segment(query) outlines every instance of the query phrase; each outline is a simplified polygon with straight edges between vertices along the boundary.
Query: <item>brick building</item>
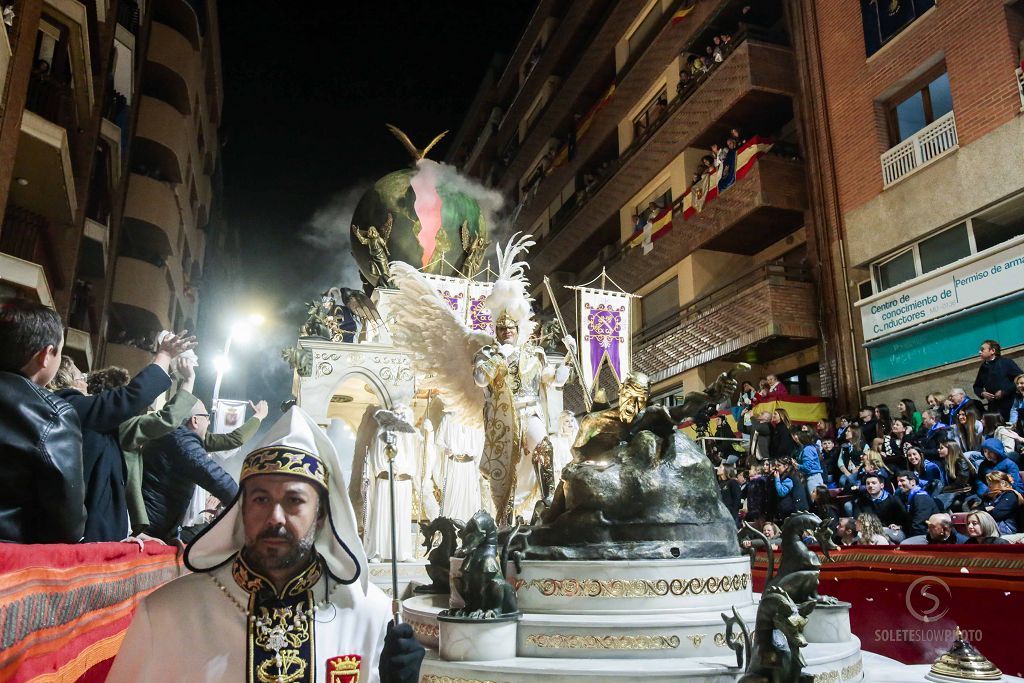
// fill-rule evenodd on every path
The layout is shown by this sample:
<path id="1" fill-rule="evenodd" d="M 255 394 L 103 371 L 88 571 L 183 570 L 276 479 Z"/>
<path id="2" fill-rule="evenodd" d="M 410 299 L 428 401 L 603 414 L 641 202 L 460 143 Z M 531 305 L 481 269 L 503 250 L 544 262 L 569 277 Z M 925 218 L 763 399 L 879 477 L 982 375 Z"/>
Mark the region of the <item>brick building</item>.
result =
<path id="1" fill-rule="evenodd" d="M 849 315 L 840 316 L 848 330 L 856 380 L 867 402 L 893 405 L 905 396 L 921 402 L 929 391 L 963 387 L 971 394 L 980 342 L 989 337 L 1001 341 L 1005 353 L 1020 359 L 1024 347 L 1024 78 L 1021 71 L 1021 40 L 1024 36 L 1024 3 L 987 0 L 968 2 L 917 0 L 896 3 L 800 1 L 795 4 L 807 27 L 809 72 L 813 81 L 817 143 L 824 151 L 818 183 L 826 223 L 822 233 L 837 267 L 833 300 L 849 300 Z"/>
<path id="2" fill-rule="evenodd" d="M 161 329 L 195 327 L 207 241 L 222 244 L 233 239 L 223 221 L 210 219 L 217 213 L 215 189 L 219 182 L 219 145 L 217 136 L 222 100 L 216 2 L 212 0 L 99 0 L 25 0 L 13 4 L 14 16 L 0 37 L 0 193 L 0 293 L 26 295 L 56 308 L 68 326 L 66 349 L 84 369 L 112 363 L 137 370 L 152 358 L 146 346 Z"/>
<path id="3" fill-rule="evenodd" d="M 637 0 L 574 2 L 541 1 L 508 62 L 491 67 L 450 150 L 447 160 L 512 198 L 514 229 L 530 231 L 539 240 L 531 258 L 533 276 L 551 275 L 566 318 L 571 320 L 572 296 L 559 285 L 591 281 L 603 270 L 624 289 L 644 296 L 634 306 L 634 365 L 652 376 L 657 401 L 702 386 L 741 359 L 754 365 L 753 379 L 775 372 L 798 393 L 833 395 L 842 405 L 857 401 L 836 393 L 850 384 L 832 306 L 816 293 L 829 259 L 818 258 L 821 223 L 809 180 L 819 152 L 804 138 L 813 126 L 810 63 L 804 56 L 803 15 L 776 1 L 706 0 Z M 724 148 L 723 168 L 732 168 L 733 182 L 711 174 L 695 184 L 694 173 L 714 144 Z M 735 128 L 741 138 L 731 157 L 725 142 Z M 713 53 L 723 33 L 729 36 L 720 58 Z M 693 67 L 696 55 L 709 58 L 708 70 Z M 548 310 L 552 303 L 540 288 L 533 294 Z"/>

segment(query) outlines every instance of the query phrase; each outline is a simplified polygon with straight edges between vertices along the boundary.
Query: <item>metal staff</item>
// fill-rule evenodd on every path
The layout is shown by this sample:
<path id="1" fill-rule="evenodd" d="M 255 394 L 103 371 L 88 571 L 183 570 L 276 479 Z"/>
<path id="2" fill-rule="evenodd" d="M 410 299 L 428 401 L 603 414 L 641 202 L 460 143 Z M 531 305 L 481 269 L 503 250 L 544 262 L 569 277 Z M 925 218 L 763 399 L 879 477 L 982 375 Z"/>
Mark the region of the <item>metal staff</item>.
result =
<path id="1" fill-rule="evenodd" d="M 380 436 L 385 445 L 385 454 L 388 460 L 389 480 L 390 516 L 391 566 L 392 592 L 392 611 L 395 624 L 401 623 L 401 604 L 398 591 L 397 541 L 397 534 L 395 514 L 394 461 L 397 454 L 396 439 L 395 432 L 410 433 L 415 433 L 415 427 L 407 422 L 399 415 L 389 410 L 379 409 L 374 413 L 374 417 L 383 432 Z"/>
<path id="2" fill-rule="evenodd" d="M 583 395 L 585 407 L 588 412 L 593 408 L 593 399 L 591 395 L 592 388 L 587 386 L 582 370 L 579 359 L 574 351 L 566 345 L 566 357 L 570 360 L 573 370 L 576 372 L 583 389 Z M 543 279 L 543 283 L 550 298 L 558 322 L 564 335 L 568 335 L 568 329 L 565 324 L 559 309 L 555 295 L 550 284 L 549 278 L 545 275 Z"/>

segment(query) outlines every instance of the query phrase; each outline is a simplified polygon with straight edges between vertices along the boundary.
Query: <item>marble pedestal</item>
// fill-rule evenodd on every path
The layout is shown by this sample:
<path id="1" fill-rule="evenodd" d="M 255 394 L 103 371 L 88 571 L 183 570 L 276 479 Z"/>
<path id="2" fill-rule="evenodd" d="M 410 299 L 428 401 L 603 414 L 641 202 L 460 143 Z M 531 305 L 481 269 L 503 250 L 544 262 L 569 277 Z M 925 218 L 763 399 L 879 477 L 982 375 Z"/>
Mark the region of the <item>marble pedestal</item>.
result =
<path id="1" fill-rule="evenodd" d="M 516 654 L 516 642 L 517 624 L 520 614 L 491 619 L 479 620 L 439 615 L 437 619 L 439 627 L 439 654 L 442 659 L 449 662 L 484 662 L 514 658 Z"/>

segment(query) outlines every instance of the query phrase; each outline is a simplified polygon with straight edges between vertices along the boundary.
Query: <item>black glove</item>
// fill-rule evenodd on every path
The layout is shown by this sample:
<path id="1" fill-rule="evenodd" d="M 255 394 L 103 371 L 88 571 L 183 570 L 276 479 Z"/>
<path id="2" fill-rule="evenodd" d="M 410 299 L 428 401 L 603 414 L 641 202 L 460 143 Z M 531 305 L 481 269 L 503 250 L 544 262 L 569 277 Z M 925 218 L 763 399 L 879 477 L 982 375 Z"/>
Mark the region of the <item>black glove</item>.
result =
<path id="1" fill-rule="evenodd" d="M 413 630 L 409 624 L 401 624 L 396 626 L 393 621 L 388 626 L 378 670 L 381 683 L 417 683 L 421 664 L 425 654 L 425 649 L 415 638 Z"/>

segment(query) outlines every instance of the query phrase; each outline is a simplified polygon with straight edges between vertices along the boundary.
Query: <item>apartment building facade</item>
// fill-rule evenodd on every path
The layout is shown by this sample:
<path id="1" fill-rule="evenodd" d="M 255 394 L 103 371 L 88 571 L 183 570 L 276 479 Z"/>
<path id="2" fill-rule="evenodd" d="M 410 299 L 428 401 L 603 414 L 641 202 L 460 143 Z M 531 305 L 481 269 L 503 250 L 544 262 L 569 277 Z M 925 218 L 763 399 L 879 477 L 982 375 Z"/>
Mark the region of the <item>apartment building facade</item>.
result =
<path id="1" fill-rule="evenodd" d="M 66 347 L 82 368 L 119 364 L 135 371 L 150 361 L 153 337 L 162 329 L 194 328 L 213 196 L 213 182 L 219 159 L 217 130 L 223 105 L 216 2 L 197 0 L 28 0 L 20 2 L 0 44 L 3 108 L 0 118 L 0 204 L 5 212 L 0 234 L 0 292 L 31 297 L 55 308 L 68 324 Z"/>
<path id="2" fill-rule="evenodd" d="M 986 338 L 1000 341 L 1004 353 L 1020 361 L 1024 353 L 1024 76 L 1021 71 L 1024 3 L 1009 1 L 904 0 L 896 3 L 804 3 L 809 24 L 821 39 L 813 51 L 820 80 L 819 131 L 831 139 L 830 164 L 821 168 L 830 207 L 829 241 L 842 268 L 834 297 L 851 301 L 847 320 L 859 385 L 867 402 L 893 405 L 903 398 L 923 399 L 928 392 L 964 387 L 969 394 L 977 371 L 979 346 Z"/>
<path id="3" fill-rule="evenodd" d="M 805 93 L 813 63 L 804 56 L 807 26 L 802 8 L 768 0 L 757 3 L 727 0 L 624 0 L 617 2 L 541 1 L 508 63 L 484 80 L 447 160 L 513 198 L 513 229 L 529 231 L 539 239 L 531 260 L 533 276 L 549 275 L 568 319 L 573 296 L 558 285 L 587 282 L 604 271 L 621 289 L 643 295 L 634 306 L 634 367 L 651 376 L 656 401 L 702 387 L 740 360 L 753 364 L 753 377 L 773 373 L 786 378 L 799 393 L 832 396 L 843 409 L 858 399 L 846 393 L 850 362 L 842 353 L 834 297 L 821 296 L 817 283 L 831 271 L 818 234 L 823 234 L 810 179 L 821 151 L 809 141 L 814 99 Z M 694 176 L 714 145 L 720 146 L 726 175 Z M 538 288 L 534 297 L 550 308 L 547 293 Z M 726 145 L 734 130 L 738 137 L 734 149 Z"/>

